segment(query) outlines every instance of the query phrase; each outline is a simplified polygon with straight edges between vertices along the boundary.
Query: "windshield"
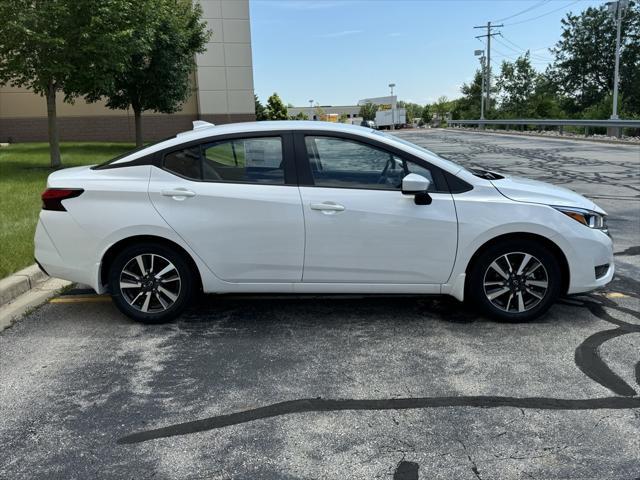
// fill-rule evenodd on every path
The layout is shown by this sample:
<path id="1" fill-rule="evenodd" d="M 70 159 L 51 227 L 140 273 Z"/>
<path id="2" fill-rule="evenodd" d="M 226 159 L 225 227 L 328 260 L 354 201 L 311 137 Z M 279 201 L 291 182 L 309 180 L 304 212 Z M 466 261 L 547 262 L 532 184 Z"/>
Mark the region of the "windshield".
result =
<path id="1" fill-rule="evenodd" d="M 397 142 L 409 147 L 416 149 L 430 156 L 434 156 L 441 160 L 449 164 L 453 171 L 458 170 L 463 170 L 469 172 L 464 167 L 450 160 L 444 158 L 421 146 L 399 137 L 388 133 L 377 130 L 374 130 L 374 134 L 375 133 Z"/>

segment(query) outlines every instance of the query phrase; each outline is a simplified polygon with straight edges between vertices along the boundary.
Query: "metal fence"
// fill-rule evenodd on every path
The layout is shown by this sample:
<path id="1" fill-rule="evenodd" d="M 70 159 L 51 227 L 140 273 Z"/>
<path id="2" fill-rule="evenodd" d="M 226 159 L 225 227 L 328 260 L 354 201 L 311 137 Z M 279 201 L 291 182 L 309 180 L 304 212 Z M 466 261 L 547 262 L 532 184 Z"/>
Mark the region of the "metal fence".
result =
<path id="1" fill-rule="evenodd" d="M 553 119 L 512 119 L 482 120 L 447 120 L 448 125 L 453 126 L 471 126 L 476 125 L 480 127 L 493 125 L 510 126 L 521 126 L 548 127 L 557 127 L 561 135 L 564 127 L 569 126 L 585 128 L 585 135 L 589 134 L 589 128 L 600 127 L 619 129 L 622 128 L 640 129 L 640 120 L 575 120 Z"/>

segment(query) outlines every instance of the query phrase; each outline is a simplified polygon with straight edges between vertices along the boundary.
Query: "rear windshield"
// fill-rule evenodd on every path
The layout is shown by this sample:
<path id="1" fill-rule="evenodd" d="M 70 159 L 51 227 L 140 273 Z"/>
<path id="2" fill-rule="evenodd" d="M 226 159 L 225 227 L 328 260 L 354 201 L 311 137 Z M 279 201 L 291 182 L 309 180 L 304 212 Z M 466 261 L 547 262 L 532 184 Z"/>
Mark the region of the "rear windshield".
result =
<path id="1" fill-rule="evenodd" d="M 143 150 L 165 141 L 175 138 L 175 136 L 170 136 L 154 142 L 148 143 L 140 147 L 135 148 L 119 155 L 100 164 L 91 168 L 93 169 L 98 169 L 105 168 L 116 162 L 136 153 Z"/>

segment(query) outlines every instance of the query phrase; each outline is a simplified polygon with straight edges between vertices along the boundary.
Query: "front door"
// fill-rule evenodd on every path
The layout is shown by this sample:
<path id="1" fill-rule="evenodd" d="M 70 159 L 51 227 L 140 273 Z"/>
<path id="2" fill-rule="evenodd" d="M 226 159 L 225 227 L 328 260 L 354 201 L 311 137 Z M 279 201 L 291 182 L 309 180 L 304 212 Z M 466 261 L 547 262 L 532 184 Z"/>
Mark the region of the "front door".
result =
<path id="1" fill-rule="evenodd" d="M 162 160 L 162 168 L 153 168 L 149 188 L 151 201 L 160 214 L 220 279 L 230 282 L 301 282 L 304 251 L 304 226 L 302 209 L 291 158 L 291 134 L 265 136 L 250 136 L 209 141 L 165 153 Z"/>
<path id="2" fill-rule="evenodd" d="M 441 284 L 448 280 L 454 263 L 457 245 L 457 221 L 453 199 L 449 191 L 438 191 L 438 186 L 434 179 L 434 167 L 409 161 L 381 147 L 363 143 L 350 138 L 309 133 L 296 141 L 297 154 L 306 157 L 310 173 L 310 185 L 300 186 L 307 232 L 303 282 L 374 283 L 403 284 Z M 401 179 L 409 173 L 417 173 L 432 181 L 431 195 L 431 205 L 416 205 L 414 197 L 401 194 Z"/>

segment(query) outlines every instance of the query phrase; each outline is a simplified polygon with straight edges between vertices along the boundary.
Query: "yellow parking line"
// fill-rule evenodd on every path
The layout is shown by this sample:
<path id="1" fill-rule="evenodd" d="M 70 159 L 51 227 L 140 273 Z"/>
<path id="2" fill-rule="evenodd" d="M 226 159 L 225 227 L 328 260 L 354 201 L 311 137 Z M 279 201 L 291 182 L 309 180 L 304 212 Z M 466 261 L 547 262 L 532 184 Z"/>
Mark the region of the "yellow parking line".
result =
<path id="1" fill-rule="evenodd" d="M 84 295 L 74 296 L 68 295 L 70 296 L 62 296 L 51 299 L 48 303 L 102 303 L 111 302 L 111 297 L 103 295 Z"/>
<path id="2" fill-rule="evenodd" d="M 607 298 L 626 298 L 629 296 L 619 292 L 608 292 L 604 294 Z"/>

